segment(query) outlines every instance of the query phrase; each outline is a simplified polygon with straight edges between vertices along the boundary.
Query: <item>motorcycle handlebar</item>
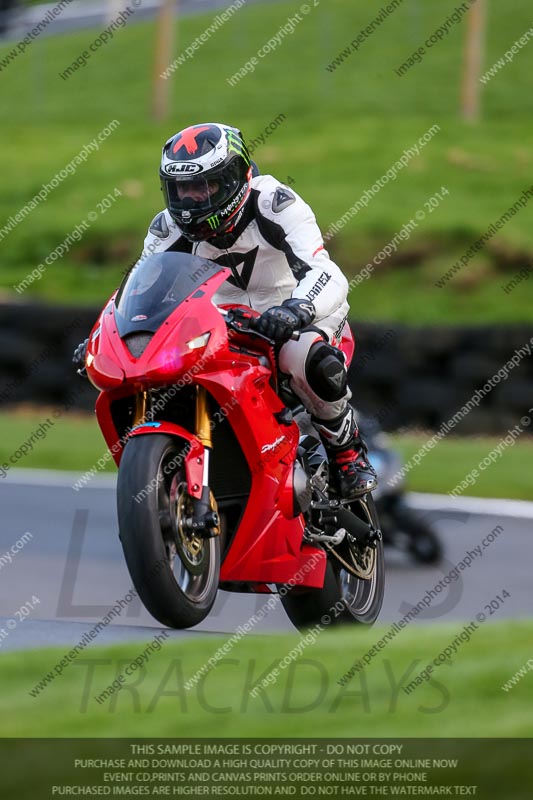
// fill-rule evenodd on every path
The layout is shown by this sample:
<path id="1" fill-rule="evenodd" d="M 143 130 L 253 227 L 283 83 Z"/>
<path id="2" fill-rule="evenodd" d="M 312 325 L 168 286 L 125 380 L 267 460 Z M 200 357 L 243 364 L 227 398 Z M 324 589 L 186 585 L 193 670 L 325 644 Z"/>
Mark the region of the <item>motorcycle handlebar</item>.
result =
<path id="1" fill-rule="evenodd" d="M 245 332 L 250 331 L 254 332 L 257 336 L 261 336 L 262 338 L 275 344 L 274 340 L 259 333 L 254 330 L 254 325 L 255 317 L 242 317 L 243 320 L 246 319 L 248 323 L 248 327 L 242 327 L 239 332 Z M 217 306 L 218 311 L 226 318 L 227 324 L 231 324 L 236 315 L 226 309 L 223 309 Z M 290 340 L 297 341 L 299 340 L 301 335 L 300 331 L 296 330 L 291 334 Z"/>

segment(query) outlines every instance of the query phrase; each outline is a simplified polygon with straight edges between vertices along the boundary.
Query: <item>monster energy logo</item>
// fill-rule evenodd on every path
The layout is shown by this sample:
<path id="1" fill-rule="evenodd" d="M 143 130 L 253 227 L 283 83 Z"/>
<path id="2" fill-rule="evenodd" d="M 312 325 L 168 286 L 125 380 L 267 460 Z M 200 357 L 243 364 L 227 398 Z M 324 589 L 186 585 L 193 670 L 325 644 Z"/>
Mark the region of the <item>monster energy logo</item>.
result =
<path id="1" fill-rule="evenodd" d="M 206 219 L 209 225 L 213 230 L 217 228 L 219 225 L 219 216 L 217 215 L 213 215 Z"/>
<path id="2" fill-rule="evenodd" d="M 246 146 L 242 140 L 237 134 L 230 130 L 227 130 L 227 138 L 228 152 L 240 155 L 248 166 L 250 165 L 250 157 Z"/>

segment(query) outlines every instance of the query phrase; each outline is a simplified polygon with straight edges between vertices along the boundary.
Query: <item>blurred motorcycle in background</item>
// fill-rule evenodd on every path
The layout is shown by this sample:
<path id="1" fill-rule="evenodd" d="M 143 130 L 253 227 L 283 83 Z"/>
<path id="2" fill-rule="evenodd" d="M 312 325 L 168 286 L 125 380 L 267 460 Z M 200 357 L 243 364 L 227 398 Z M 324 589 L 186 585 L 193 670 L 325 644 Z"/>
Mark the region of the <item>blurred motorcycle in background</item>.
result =
<path id="1" fill-rule="evenodd" d="M 443 556 L 442 544 L 436 532 L 425 516 L 411 507 L 406 496 L 405 481 L 403 477 L 392 486 L 388 484 L 389 479 L 401 470 L 403 461 L 399 453 L 392 448 L 388 438 L 375 418 L 358 412 L 359 427 L 368 447 L 369 459 L 378 473 L 379 480 L 377 489 L 373 493 L 383 536 L 384 544 L 404 552 L 417 563 L 429 565 L 439 564 Z"/>
<path id="2" fill-rule="evenodd" d="M 0 38 L 3 38 L 8 32 L 13 20 L 14 13 L 19 5 L 19 0 L 0 0 Z"/>

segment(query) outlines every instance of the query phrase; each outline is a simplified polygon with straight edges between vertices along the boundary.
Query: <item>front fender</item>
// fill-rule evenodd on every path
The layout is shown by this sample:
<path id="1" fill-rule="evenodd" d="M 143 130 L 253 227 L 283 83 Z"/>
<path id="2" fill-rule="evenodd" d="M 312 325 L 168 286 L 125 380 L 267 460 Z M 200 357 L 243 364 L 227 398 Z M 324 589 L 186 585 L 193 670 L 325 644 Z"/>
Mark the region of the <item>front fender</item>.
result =
<path id="1" fill-rule="evenodd" d="M 202 494 L 203 475 L 204 471 L 205 449 L 198 437 L 179 425 L 168 422 L 147 422 L 139 425 L 132 429 L 128 438 L 156 433 L 165 434 L 184 440 L 188 443 L 189 448 L 184 460 L 184 466 L 189 494 L 196 499 L 200 499 Z"/>

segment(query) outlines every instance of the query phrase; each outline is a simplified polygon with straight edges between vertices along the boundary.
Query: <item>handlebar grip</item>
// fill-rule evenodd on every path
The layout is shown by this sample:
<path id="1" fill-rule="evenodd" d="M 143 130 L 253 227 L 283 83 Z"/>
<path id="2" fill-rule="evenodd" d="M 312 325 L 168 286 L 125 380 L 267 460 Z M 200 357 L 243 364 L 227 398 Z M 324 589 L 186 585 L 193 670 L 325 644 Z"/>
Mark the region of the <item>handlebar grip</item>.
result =
<path id="1" fill-rule="evenodd" d="M 295 330 L 291 335 L 289 340 L 297 341 L 300 339 L 301 333 L 299 330 Z M 249 329 L 254 330 L 255 330 L 255 322 L 260 318 L 258 317 L 251 317 L 249 320 Z"/>
<path id="2" fill-rule="evenodd" d="M 233 316 L 237 318 L 241 323 L 245 322 L 246 324 L 242 325 L 241 332 L 251 331 L 255 331 L 256 327 L 256 323 L 260 318 L 260 316 L 245 315 L 236 310 L 233 311 Z M 296 330 L 290 335 L 290 340 L 296 341 L 300 340 L 301 332 Z M 232 315 L 228 311 L 217 306 L 217 308 L 223 316 L 232 318 Z"/>
<path id="3" fill-rule="evenodd" d="M 248 321 L 248 328 L 253 331 L 255 328 L 255 324 L 259 317 L 251 317 Z M 299 330 L 295 330 L 291 335 L 289 340 L 297 341 L 301 338 L 301 333 Z"/>

